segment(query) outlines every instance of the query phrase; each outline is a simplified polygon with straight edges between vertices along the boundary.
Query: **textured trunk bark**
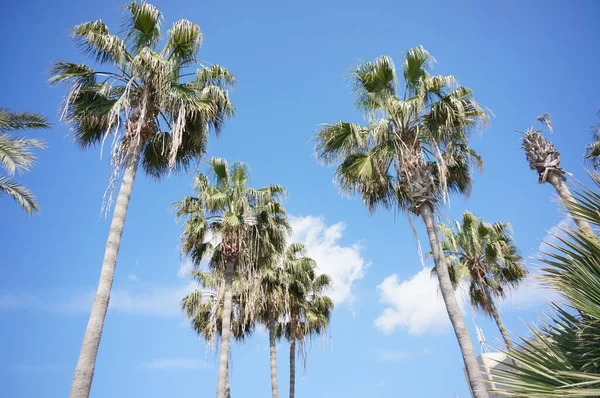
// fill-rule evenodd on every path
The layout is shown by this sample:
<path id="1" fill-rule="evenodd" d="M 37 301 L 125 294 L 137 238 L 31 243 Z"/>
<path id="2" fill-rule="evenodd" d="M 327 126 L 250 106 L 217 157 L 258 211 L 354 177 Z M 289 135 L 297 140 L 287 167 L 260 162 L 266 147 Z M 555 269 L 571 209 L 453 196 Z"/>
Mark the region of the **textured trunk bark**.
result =
<path id="1" fill-rule="evenodd" d="M 219 362 L 217 389 L 217 398 L 227 398 L 228 365 L 230 345 L 231 325 L 232 301 L 232 286 L 234 270 L 234 265 L 233 261 L 228 261 L 226 265 L 223 310 L 222 320 L 221 343 Z"/>
<path id="2" fill-rule="evenodd" d="M 227 369 L 226 378 L 227 376 L 226 383 L 226 398 L 230 398 L 231 397 L 230 390 L 230 386 L 229 369 L 229 360 L 227 363 Z"/>
<path id="3" fill-rule="evenodd" d="M 547 181 L 554 187 L 562 201 L 565 205 L 568 203 L 575 203 L 575 200 L 567 187 L 562 180 L 562 178 L 552 171 L 548 173 Z M 586 220 L 582 220 L 576 217 L 573 217 L 574 221 L 579 229 L 583 232 L 592 235 L 593 231 L 590 225 Z"/>
<path id="4" fill-rule="evenodd" d="M 506 346 L 510 351 L 514 350 L 514 346 L 510 338 L 509 333 L 504 324 L 501 318 L 488 287 L 484 285 L 484 289 L 491 314 L 498 327 Z"/>
<path id="5" fill-rule="evenodd" d="M 293 337 L 290 343 L 290 377 L 289 394 L 289 398 L 294 398 L 295 394 L 295 363 L 296 357 L 295 359 L 296 341 Z"/>
<path id="6" fill-rule="evenodd" d="M 70 391 L 70 398 L 88 398 L 89 396 L 95 368 L 95 364 L 109 302 L 114 276 L 117 256 L 119 249 L 125 220 L 142 148 L 141 143 L 131 147 L 127 156 L 123 177 L 117 198 L 112 218 L 98 285 L 92 308 L 84 336 Z"/>
<path id="7" fill-rule="evenodd" d="M 466 326 L 454 292 L 441 246 L 437 233 L 437 228 L 434 218 L 433 209 L 430 204 L 425 203 L 420 208 L 420 213 L 425 223 L 437 272 L 436 273 L 439 282 L 441 293 L 445 303 L 447 311 L 460 347 L 466 371 L 469 384 L 474 398 L 488 398 L 488 394 L 482 379 L 482 374 L 475 353 L 470 335 Z"/>
<path id="8" fill-rule="evenodd" d="M 275 321 L 271 314 L 270 316 L 269 323 L 269 332 L 270 354 L 270 361 L 272 396 L 274 398 L 278 398 L 277 368 L 276 349 L 275 323 Z"/>

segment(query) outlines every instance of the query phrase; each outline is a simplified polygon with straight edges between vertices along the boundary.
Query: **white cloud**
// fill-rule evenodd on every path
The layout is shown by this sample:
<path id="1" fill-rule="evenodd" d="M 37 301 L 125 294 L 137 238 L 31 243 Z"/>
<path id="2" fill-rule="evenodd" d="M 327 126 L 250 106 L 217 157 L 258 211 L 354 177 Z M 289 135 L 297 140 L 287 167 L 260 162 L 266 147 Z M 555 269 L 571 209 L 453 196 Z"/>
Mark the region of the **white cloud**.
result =
<path id="1" fill-rule="evenodd" d="M 207 366 L 206 362 L 195 359 L 187 358 L 160 358 L 158 359 L 139 363 L 139 367 L 143 369 L 158 370 L 201 370 L 206 368 Z"/>
<path id="2" fill-rule="evenodd" d="M 128 280 L 134 282 L 138 281 L 138 278 L 136 274 L 132 273 L 128 275 Z"/>
<path id="3" fill-rule="evenodd" d="M 383 350 L 378 352 L 377 357 L 378 360 L 384 362 L 397 362 L 406 360 L 411 358 L 423 356 L 430 355 L 432 352 L 430 348 L 425 348 L 420 350 L 415 351 L 395 350 Z"/>
<path id="4" fill-rule="evenodd" d="M 382 332 L 388 334 L 398 329 L 407 330 L 410 335 L 419 335 L 427 333 L 441 333 L 447 330 L 450 324 L 445 305 L 438 288 L 437 280 L 431 277 L 431 268 L 425 268 L 407 280 L 401 281 L 396 274 L 389 276 L 377 287 L 380 294 L 380 301 L 387 306 L 379 317 L 374 322 L 376 328 Z M 456 294 L 461 310 L 465 308 L 466 299 L 459 288 Z"/>
<path id="5" fill-rule="evenodd" d="M 356 243 L 344 247 L 340 243 L 346 224 L 339 222 L 328 226 L 322 217 L 306 216 L 304 217 L 290 217 L 290 223 L 293 230 L 291 241 L 304 244 L 307 248 L 308 255 L 316 261 L 320 272 L 329 275 L 332 280 L 333 288 L 329 295 L 336 304 L 352 301 L 352 287 L 354 282 L 363 277 L 365 270 L 368 265 L 362 257 L 360 251 L 360 245 Z"/>
<path id="6" fill-rule="evenodd" d="M 548 230 L 545 236 L 540 243 L 537 251 L 546 251 L 551 250 L 551 245 L 555 245 L 559 242 L 557 238 L 565 235 L 563 231 L 573 227 L 574 223 L 573 219 L 569 215 L 565 215 L 559 222 Z"/>
<path id="7" fill-rule="evenodd" d="M 181 278 L 189 278 L 191 272 L 194 268 L 193 262 L 188 258 L 186 257 L 182 262 L 178 272 L 178 276 Z"/>
<path id="8" fill-rule="evenodd" d="M 535 270 L 530 274 L 528 275 L 520 285 L 506 296 L 502 304 L 508 309 L 525 310 L 538 308 L 543 306 L 552 301 L 557 302 L 561 299 L 558 293 L 544 284 L 540 278 L 539 270 Z"/>
<path id="9" fill-rule="evenodd" d="M 529 267 L 529 274 L 520 285 L 505 298 L 504 303 L 508 308 L 523 310 L 538 308 L 552 301 L 556 302 L 561 300 L 560 296 L 555 290 L 551 289 L 543 283 L 540 277 L 540 270 Z M 558 238 L 564 236 L 564 231 L 574 227 L 573 219 L 569 215 L 565 215 L 556 225 L 547 230 L 546 234 L 541 241 L 536 253 L 536 258 L 543 256 L 541 251 L 550 252 L 554 250 L 551 246 L 559 243 Z"/>
<path id="10" fill-rule="evenodd" d="M 187 294 L 195 289 L 195 284 L 190 282 L 184 285 L 169 287 L 160 287 L 142 288 L 131 290 L 115 290 L 111 295 L 109 310 L 121 313 L 151 316 L 161 316 L 165 317 L 181 315 L 180 305 L 181 299 Z"/>

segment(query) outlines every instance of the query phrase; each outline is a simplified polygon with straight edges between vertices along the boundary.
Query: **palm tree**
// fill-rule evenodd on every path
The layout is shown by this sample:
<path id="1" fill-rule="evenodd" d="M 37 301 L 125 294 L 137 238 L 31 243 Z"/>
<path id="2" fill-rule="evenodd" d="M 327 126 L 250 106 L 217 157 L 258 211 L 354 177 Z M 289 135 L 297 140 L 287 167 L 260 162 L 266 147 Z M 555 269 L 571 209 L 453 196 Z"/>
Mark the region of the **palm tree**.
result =
<path id="1" fill-rule="evenodd" d="M 191 275 L 198 284 L 200 288 L 182 298 L 182 309 L 188 318 L 193 329 L 211 346 L 222 334 L 223 294 L 223 286 L 224 276 L 193 269 Z M 241 297 L 245 287 L 237 277 L 232 283 L 232 301 L 231 328 L 232 335 L 237 341 L 242 341 L 250 335 L 254 328 L 254 324 L 243 317 L 244 312 L 242 308 Z M 229 366 L 227 366 L 226 397 L 230 398 L 229 371 Z"/>
<path id="2" fill-rule="evenodd" d="M 103 67 L 98 70 L 84 64 L 61 61 L 53 64 L 51 82 L 67 84 L 69 91 L 64 105 L 63 117 L 71 127 L 72 137 L 79 147 L 104 146 L 105 141 L 112 142 L 111 164 L 113 172 L 105 198 L 110 205 L 117 176 L 123 174 L 109 231 L 98 287 L 85 333 L 70 393 L 71 398 L 88 398 L 91 386 L 97 353 L 109 300 L 124 222 L 139 162 L 146 174 L 158 179 L 174 170 L 185 170 L 205 154 L 207 137 L 210 132 L 219 133 L 224 120 L 233 114 L 233 107 L 228 97 L 227 87 L 234 83 L 234 76 L 218 65 L 198 68 L 197 54 L 203 39 L 198 25 L 183 19 L 175 22 L 165 36 L 164 47 L 160 50 L 162 14 L 157 8 L 146 2 L 128 4 L 122 28 L 123 38 L 109 32 L 108 27 L 100 20 L 78 24 L 73 30 L 72 34 L 79 48 Z"/>
<path id="3" fill-rule="evenodd" d="M 531 170 L 536 170 L 538 174 L 538 183 L 542 184 L 548 182 L 553 186 L 564 205 L 568 208 L 567 203 L 574 203 L 574 198 L 566 184 L 565 170 L 560 165 L 561 158 L 553 143 L 547 140 L 540 129 L 535 128 L 538 122 L 550 133 L 552 132 L 552 125 L 550 119 L 550 114 L 545 113 L 537 117 L 533 125 L 524 133 L 522 141 L 522 146 L 525 152 Z M 579 229 L 587 233 L 593 233 L 590 225 L 586 220 L 574 218 L 574 220 Z"/>
<path id="4" fill-rule="evenodd" d="M 555 244 L 548 243 L 550 249 L 543 253 L 543 261 L 546 265 L 542 272 L 542 278 L 553 290 L 560 294 L 562 300 L 553 304 L 553 313 L 549 315 L 541 326 L 533 329 L 533 338 L 523 338 L 517 349 L 507 353 L 517 364 L 508 364 L 507 368 L 498 368 L 493 374 L 494 383 L 505 388 L 497 393 L 504 395 L 523 397 L 600 397 L 600 290 L 600 237 L 574 228 L 566 228 Z M 575 202 L 567 202 L 566 207 L 575 218 L 589 222 L 596 227 L 600 226 L 600 182 L 596 176 L 594 190 L 586 187 L 575 193 Z"/>
<path id="5" fill-rule="evenodd" d="M 324 163 L 337 164 L 336 178 L 342 190 L 351 193 L 359 193 L 372 213 L 378 207 L 395 208 L 420 216 L 425 223 L 442 295 L 461 350 L 470 386 L 476 398 L 487 397 L 471 339 L 456 299 L 439 239 L 434 215 L 439 204 L 445 202 L 450 192 L 466 195 L 471 191 L 471 165 L 481 165 L 481 159 L 468 145 L 470 132 L 488 119 L 485 111 L 475 101 L 471 90 L 458 84 L 454 76 L 431 76 L 429 71 L 434 59 L 422 46 L 407 50 L 403 61 L 404 93 L 400 94 L 395 66 L 391 58 L 384 56 L 358 66 L 352 75 L 357 108 L 366 114 L 368 123 L 364 125 L 341 121 L 334 124 L 326 124 L 316 137 L 316 154 Z"/>
<path id="6" fill-rule="evenodd" d="M 221 339 L 217 388 L 217 398 L 226 398 L 227 366 L 230 348 L 231 322 L 234 277 L 251 282 L 257 279 L 260 258 L 270 253 L 283 250 L 289 227 L 284 209 L 279 201 L 280 197 L 286 193 L 285 189 L 274 184 L 258 190 L 248 187 L 249 177 L 247 168 L 241 163 L 237 163 L 230 167 L 224 159 L 211 158 L 208 176 L 198 174 L 194 183 L 198 197 L 187 197 L 176 204 L 178 218 L 184 215 L 186 219 L 182 236 L 182 250 L 197 266 L 204 258 L 209 258 L 209 267 L 219 274 L 224 275 L 221 291 L 223 296 L 222 312 Z M 244 295 L 239 299 L 245 303 L 241 314 L 248 322 L 252 322 L 259 289 L 243 289 Z M 217 242 L 215 246 L 206 238 L 210 233 Z"/>
<path id="7" fill-rule="evenodd" d="M 287 249 L 283 264 L 283 270 L 285 274 L 288 306 L 287 320 L 278 326 L 278 335 L 286 338 L 290 343 L 290 372 L 289 397 L 294 398 L 295 394 L 296 354 L 296 348 L 297 342 L 302 350 L 305 340 L 312 336 L 324 334 L 329 324 L 334 305 L 331 299 L 324 294 L 332 286 L 330 277 L 326 274 L 316 275 L 316 264 L 314 260 L 306 256 L 306 248 L 300 244 L 293 244 Z"/>
<path id="8" fill-rule="evenodd" d="M 596 123 L 591 127 L 593 139 L 593 142 L 586 147 L 585 155 L 585 159 L 596 169 L 600 166 L 600 123 Z M 600 109 L 597 114 L 600 118 Z"/>
<path id="9" fill-rule="evenodd" d="M 508 349 L 513 350 L 514 346 L 497 308 L 494 302 L 494 298 L 501 299 L 505 296 L 507 288 L 513 288 L 522 282 L 527 273 L 519 250 L 510 233 L 510 224 L 503 222 L 498 222 L 491 224 L 483 221 L 466 210 L 462 216 L 462 222 L 455 222 L 454 229 L 443 224 L 438 225 L 443 238 L 442 248 L 445 255 L 453 285 L 457 288 L 461 280 L 469 281 L 469 294 L 472 306 L 479 309 L 494 319 Z"/>
<path id="10" fill-rule="evenodd" d="M 279 319 L 287 314 L 289 300 L 287 296 L 287 281 L 282 262 L 288 259 L 291 252 L 290 248 L 296 247 L 294 243 L 282 253 L 275 253 L 264 259 L 257 282 L 260 293 L 261 300 L 258 304 L 258 317 L 263 324 L 267 327 L 269 338 L 269 346 L 270 368 L 272 398 L 278 398 L 277 361 L 276 343 L 277 339 L 277 326 Z"/>
<path id="11" fill-rule="evenodd" d="M 19 138 L 11 137 L 8 133 L 13 131 L 17 131 L 27 129 L 45 129 L 50 127 L 46 118 L 38 114 L 24 113 L 16 113 L 0 107 L 0 164 L 7 172 L 8 176 L 0 176 L 0 196 L 7 195 L 17 202 L 22 209 L 28 214 L 32 214 L 40 211 L 39 207 L 32 192 L 24 186 L 14 181 L 10 178 L 16 173 L 22 173 L 29 170 L 35 163 L 36 158 L 31 149 L 35 147 L 40 148 L 44 148 L 44 142 L 35 139 Z"/>

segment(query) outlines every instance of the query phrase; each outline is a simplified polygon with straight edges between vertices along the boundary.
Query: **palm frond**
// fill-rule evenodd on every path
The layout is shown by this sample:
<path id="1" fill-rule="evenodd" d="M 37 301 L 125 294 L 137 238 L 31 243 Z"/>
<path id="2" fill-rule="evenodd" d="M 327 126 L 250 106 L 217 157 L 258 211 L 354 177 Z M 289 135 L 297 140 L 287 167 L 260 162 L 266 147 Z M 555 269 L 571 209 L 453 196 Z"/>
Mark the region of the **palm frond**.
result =
<path id="1" fill-rule="evenodd" d="M 185 65 L 186 63 L 196 61 L 196 56 L 202 43 L 202 35 L 199 26 L 187 20 L 183 19 L 173 23 L 172 27 L 167 34 L 167 43 L 164 50 L 168 59 L 172 59 L 180 65 Z"/>
<path id="2" fill-rule="evenodd" d="M 125 8 L 129 11 L 129 15 L 124 19 L 122 28 L 125 34 L 126 41 L 132 49 L 133 53 L 137 53 L 141 49 L 145 47 L 153 47 L 159 42 L 161 34 L 161 24 L 162 14 L 156 7 L 144 1 L 138 3 L 135 1 L 128 4 Z"/>
<path id="3" fill-rule="evenodd" d="M 25 212 L 30 215 L 34 213 L 38 213 L 40 209 L 36 202 L 35 197 L 32 192 L 25 187 L 4 176 L 0 176 L 0 197 L 4 194 L 14 199 Z"/>
<path id="4" fill-rule="evenodd" d="M 50 128 L 47 118 L 39 114 L 22 112 L 20 113 L 10 111 L 4 108 L 0 108 L 0 132 L 5 132 L 29 129 L 45 129 Z"/>
<path id="5" fill-rule="evenodd" d="M 117 66 L 122 67 L 125 61 L 131 57 L 125 47 L 125 43 L 117 36 L 110 33 L 108 28 L 101 19 L 93 22 L 86 22 L 75 26 L 72 32 L 72 35 L 83 53 L 92 57 L 97 62 L 101 64 L 111 63 Z"/>
<path id="6" fill-rule="evenodd" d="M 16 172 L 20 172 L 28 171 L 35 162 L 36 159 L 34 153 L 30 150 L 33 148 L 44 148 L 45 144 L 41 141 L 36 139 L 18 138 L 13 138 L 6 134 L 0 134 L 0 165 L 5 168 L 11 177 Z"/>
<path id="7" fill-rule="evenodd" d="M 600 392 L 600 344 L 600 283 L 600 241 L 597 235 L 569 228 L 563 231 L 563 236 L 556 236 L 557 242 L 549 245 L 550 249 L 544 252 L 542 260 L 546 266 L 542 270 L 542 279 L 563 297 L 565 304 L 553 304 L 551 313 L 539 328 L 533 329 L 533 339 L 523 339 L 519 349 L 507 354 L 517 362 L 506 369 L 495 370 L 495 383 L 509 389 L 505 394 L 518 390 L 518 396 L 527 397 L 556 396 L 598 396 Z M 576 202 L 568 205 L 574 216 L 587 220 L 596 227 L 600 226 L 600 197 L 591 188 L 584 188 L 576 194 Z"/>

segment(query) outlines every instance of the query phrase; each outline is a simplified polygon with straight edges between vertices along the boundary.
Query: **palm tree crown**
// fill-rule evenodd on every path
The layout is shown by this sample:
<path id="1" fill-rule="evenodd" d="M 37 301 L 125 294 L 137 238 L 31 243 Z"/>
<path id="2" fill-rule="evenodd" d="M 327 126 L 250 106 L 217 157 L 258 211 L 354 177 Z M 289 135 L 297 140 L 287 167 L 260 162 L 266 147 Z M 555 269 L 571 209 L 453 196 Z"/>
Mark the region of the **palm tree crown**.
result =
<path id="1" fill-rule="evenodd" d="M 10 178 L 16 173 L 22 173 L 29 170 L 35 163 L 36 158 L 31 148 L 44 148 L 44 144 L 41 140 L 22 138 L 15 138 L 7 133 L 27 129 L 45 129 L 50 127 L 46 118 L 38 114 L 24 113 L 16 113 L 0 107 L 0 165 L 4 168 L 9 176 L 4 176 L 0 175 L 0 196 L 5 194 L 14 199 L 26 213 L 31 214 L 40 211 L 39 207 L 32 192 L 22 185 L 14 181 Z"/>
<path id="2" fill-rule="evenodd" d="M 536 118 L 536 120 L 529 130 L 524 133 L 522 141 L 522 146 L 526 154 L 531 170 L 537 170 L 539 177 L 538 183 L 544 183 L 548 181 L 548 177 L 551 172 L 559 176 L 562 181 L 567 180 L 564 176 L 565 172 L 560 165 L 561 158 L 553 143 L 547 140 L 543 134 L 541 129 L 536 129 L 535 126 L 539 122 L 548 132 L 552 133 L 552 126 L 549 113 L 544 113 Z"/>
<path id="3" fill-rule="evenodd" d="M 456 290 L 462 279 L 469 282 L 469 295 L 472 306 L 481 310 L 495 321 L 506 345 L 510 349 L 514 348 L 511 338 L 494 301 L 495 298 L 501 299 L 505 296 L 506 288 L 513 288 L 523 281 L 526 271 L 522 257 L 510 233 L 510 224 L 503 222 L 498 222 L 491 224 L 483 221 L 466 210 L 462 216 L 462 222 L 455 222 L 454 228 L 441 224 L 439 229 L 444 239 L 442 243 L 442 249 L 445 256 L 451 281 Z"/>
<path id="4" fill-rule="evenodd" d="M 458 84 L 453 76 L 431 76 L 429 71 L 434 59 L 423 47 L 416 47 L 406 52 L 403 62 L 404 92 L 400 93 L 396 69 L 391 58 L 384 56 L 358 66 L 352 75 L 357 107 L 367 115 L 369 123 L 364 125 L 341 121 L 334 124 L 326 124 L 316 137 L 316 150 L 319 158 L 326 163 L 340 162 L 335 177 L 344 191 L 360 193 L 372 212 L 378 204 L 389 208 L 395 204 L 404 210 L 415 210 L 424 202 L 435 202 L 445 197 L 449 190 L 467 194 L 471 186 L 471 167 L 473 163 L 481 166 L 481 159 L 468 145 L 468 139 L 471 128 L 487 120 L 486 113 L 474 100 L 471 90 Z"/>
<path id="5" fill-rule="evenodd" d="M 591 128 L 592 132 L 593 142 L 586 147 L 585 158 L 594 168 L 600 167 L 600 123 L 596 123 Z M 598 116 L 600 116 L 600 109 L 598 112 Z"/>
<path id="6" fill-rule="evenodd" d="M 181 305 L 182 309 L 190 321 L 191 328 L 210 345 L 215 344 L 222 333 L 223 299 L 223 286 L 224 276 L 215 272 L 204 272 L 196 269 L 191 271 L 192 278 L 198 283 L 199 289 L 187 294 L 182 300 Z M 245 287 L 243 282 L 236 278 L 233 283 L 233 310 L 231 316 L 231 324 L 232 336 L 237 340 L 241 341 L 248 337 L 254 329 L 254 323 L 248 322 L 242 315 L 245 311 L 241 309 L 242 304 L 241 299 Z"/>
<path id="7" fill-rule="evenodd" d="M 457 286 L 463 278 L 468 280 L 470 285 L 469 292 L 472 305 L 480 309 L 486 314 L 491 315 L 490 297 L 486 293 L 486 288 L 495 298 L 504 298 L 507 288 L 513 288 L 522 282 L 527 273 L 519 250 L 510 233 L 510 224 L 503 222 L 498 222 L 491 224 L 483 221 L 466 210 L 462 216 L 462 222 L 455 222 L 454 228 L 441 224 L 439 228 L 444 238 L 442 245 L 453 282 Z"/>
<path id="8" fill-rule="evenodd" d="M 96 70 L 86 65 L 63 61 L 55 63 L 52 68 L 51 83 L 68 83 L 69 90 L 64 109 L 63 116 L 71 126 L 74 141 L 83 148 L 102 143 L 112 134 L 113 150 L 112 163 L 117 169 L 123 165 L 129 150 L 143 151 L 142 165 L 147 174 L 158 178 L 173 169 L 185 169 L 204 154 L 207 136 L 210 131 L 219 132 L 225 119 L 233 114 L 233 107 L 228 96 L 227 88 L 235 83 L 235 77 L 220 65 L 194 67 L 199 65 L 197 55 L 203 38 L 198 25 L 184 19 L 175 22 L 165 36 L 163 49 L 158 48 L 162 35 L 162 13 L 151 4 L 133 2 L 127 5 L 128 12 L 123 24 L 123 38 L 111 33 L 102 20 L 83 23 L 75 27 L 72 34 L 78 46 L 104 68 Z"/>

